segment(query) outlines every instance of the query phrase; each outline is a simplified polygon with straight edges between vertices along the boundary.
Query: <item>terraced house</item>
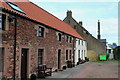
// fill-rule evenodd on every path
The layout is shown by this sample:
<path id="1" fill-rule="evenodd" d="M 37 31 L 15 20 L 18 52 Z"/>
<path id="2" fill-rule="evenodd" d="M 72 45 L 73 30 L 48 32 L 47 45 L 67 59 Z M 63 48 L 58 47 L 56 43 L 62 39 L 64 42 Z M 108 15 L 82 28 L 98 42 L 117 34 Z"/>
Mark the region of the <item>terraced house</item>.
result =
<path id="1" fill-rule="evenodd" d="M 17 67 L 15 68 L 16 74 L 15 78 L 29 78 L 32 73 L 36 73 L 36 68 L 41 64 L 47 64 L 48 67 L 52 67 L 52 70 L 61 69 L 68 64 L 65 63 L 69 60 L 73 62 L 74 64 L 75 60 L 75 53 L 76 43 L 76 39 L 84 40 L 73 28 L 56 17 L 48 12 L 29 1 L 27 0 L 22 0 L 18 2 L 15 0 L 9 1 L 11 0 L 2 0 L 2 2 L 0 2 L 0 10 L 1 8 L 0 15 L 0 34 L 2 38 L 1 37 L 0 44 L 0 60 L 2 64 L 0 66 L 0 77 L 13 78 L 14 71 L 14 67 Z M 17 2 L 13 2 L 13 1 L 15 1 Z"/>

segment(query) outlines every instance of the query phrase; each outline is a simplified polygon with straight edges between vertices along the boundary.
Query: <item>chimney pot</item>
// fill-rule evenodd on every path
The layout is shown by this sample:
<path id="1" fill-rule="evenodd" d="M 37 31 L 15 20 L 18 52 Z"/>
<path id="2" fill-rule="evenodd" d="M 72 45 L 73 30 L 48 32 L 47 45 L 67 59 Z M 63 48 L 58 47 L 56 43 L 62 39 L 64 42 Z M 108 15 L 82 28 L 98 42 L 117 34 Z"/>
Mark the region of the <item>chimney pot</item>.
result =
<path id="1" fill-rule="evenodd" d="M 67 12 L 67 17 L 72 17 L 72 12 L 73 11 L 69 10 Z"/>

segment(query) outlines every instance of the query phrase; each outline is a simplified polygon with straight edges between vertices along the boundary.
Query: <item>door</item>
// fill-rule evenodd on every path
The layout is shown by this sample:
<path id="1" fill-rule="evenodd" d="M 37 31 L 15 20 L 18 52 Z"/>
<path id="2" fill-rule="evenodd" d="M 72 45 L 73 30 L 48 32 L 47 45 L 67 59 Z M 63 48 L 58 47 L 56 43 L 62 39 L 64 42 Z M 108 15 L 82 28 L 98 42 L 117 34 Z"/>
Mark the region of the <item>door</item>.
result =
<path id="1" fill-rule="evenodd" d="M 73 63 L 75 63 L 75 49 L 73 52 Z"/>
<path id="2" fill-rule="evenodd" d="M 27 61 L 28 63 L 27 59 L 28 51 L 29 49 L 22 48 L 21 61 L 21 79 L 27 79 Z"/>
<path id="3" fill-rule="evenodd" d="M 43 63 L 43 57 L 44 49 L 38 49 L 38 65 L 44 64 Z"/>
<path id="4" fill-rule="evenodd" d="M 0 79 L 2 76 L 4 65 L 4 48 L 0 47 Z"/>
<path id="5" fill-rule="evenodd" d="M 61 69 L 61 50 L 59 48 L 58 53 L 58 69 Z"/>

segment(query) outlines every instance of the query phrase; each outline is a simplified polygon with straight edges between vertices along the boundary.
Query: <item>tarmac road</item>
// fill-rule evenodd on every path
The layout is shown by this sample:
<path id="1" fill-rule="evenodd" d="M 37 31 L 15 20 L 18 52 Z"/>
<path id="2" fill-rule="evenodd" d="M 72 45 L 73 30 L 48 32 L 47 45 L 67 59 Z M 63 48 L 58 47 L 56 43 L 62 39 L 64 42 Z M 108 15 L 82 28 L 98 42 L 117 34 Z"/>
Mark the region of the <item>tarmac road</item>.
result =
<path id="1" fill-rule="evenodd" d="M 53 78 L 51 79 L 56 78 L 118 78 L 118 62 L 116 61 L 104 61 L 102 62 L 87 62 L 83 64 L 81 64 L 75 67 L 71 68 L 67 68 L 67 69 L 63 71 L 55 72 L 51 75 L 53 76 L 49 76 L 45 79 L 49 79 Z"/>

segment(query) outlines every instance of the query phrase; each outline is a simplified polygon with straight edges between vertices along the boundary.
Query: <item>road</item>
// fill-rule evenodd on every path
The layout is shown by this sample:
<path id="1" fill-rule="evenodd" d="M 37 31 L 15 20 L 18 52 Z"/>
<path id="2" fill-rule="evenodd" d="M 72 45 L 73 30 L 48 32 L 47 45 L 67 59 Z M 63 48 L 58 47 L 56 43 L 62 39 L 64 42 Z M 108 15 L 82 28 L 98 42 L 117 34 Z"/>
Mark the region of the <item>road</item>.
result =
<path id="1" fill-rule="evenodd" d="M 53 75 L 52 76 L 48 76 L 47 79 L 56 78 L 118 78 L 118 62 L 116 61 L 107 61 L 103 62 L 87 62 L 83 64 L 81 64 L 75 67 L 71 68 L 67 68 L 66 70 L 57 72 L 53 72 Z"/>

